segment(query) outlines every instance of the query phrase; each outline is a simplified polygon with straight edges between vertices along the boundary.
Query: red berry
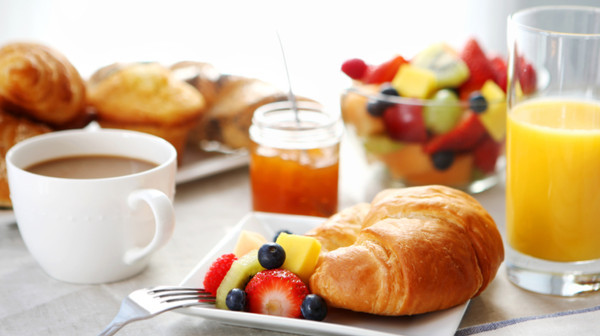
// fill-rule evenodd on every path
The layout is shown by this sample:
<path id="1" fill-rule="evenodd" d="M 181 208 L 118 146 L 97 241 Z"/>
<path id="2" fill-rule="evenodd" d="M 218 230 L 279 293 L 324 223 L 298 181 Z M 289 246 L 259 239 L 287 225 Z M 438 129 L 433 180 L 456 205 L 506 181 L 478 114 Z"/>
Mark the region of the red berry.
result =
<path id="1" fill-rule="evenodd" d="M 459 94 L 461 99 L 466 100 L 471 93 L 476 90 L 479 90 L 487 80 L 494 79 L 494 72 L 490 63 L 483 50 L 475 39 L 469 39 L 462 50 L 460 57 L 466 64 L 469 69 L 470 76 L 459 88 Z"/>
<path id="2" fill-rule="evenodd" d="M 399 141 L 414 142 L 424 142 L 427 140 L 428 136 L 422 112 L 422 106 L 416 102 L 413 104 L 396 104 L 386 109 L 383 114 L 383 119 L 388 135 L 395 140 Z"/>
<path id="3" fill-rule="evenodd" d="M 505 93 L 507 89 L 507 65 L 504 59 L 500 56 L 495 56 L 490 59 L 490 64 L 493 70 L 494 74 L 494 81 Z"/>
<path id="4" fill-rule="evenodd" d="M 231 267 L 232 263 L 238 258 L 234 254 L 230 253 L 231 254 L 225 254 L 216 259 L 211 265 L 208 271 L 205 276 L 203 283 L 204 289 L 209 292 L 216 297 L 217 290 L 221 283 L 223 279 Z"/>
<path id="5" fill-rule="evenodd" d="M 369 68 L 363 80 L 366 84 L 380 84 L 384 83 L 391 82 L 397 73 L 399 68 L 403 64 L 408 63 L 403 57 L 398 55 L 391 59 L 379 65 L 369 67 Z"/>
<path id="6" fill-rule="evenodd" d="M 479 143 L 474 150 L 474 165 L 479 168 L 482 172 L 486 173 L 490 173 L 495 170 L 496 162 L 501 150 L 501 144 L 495 141 L 487 134 Z"/>
<path id="7" fill-rule="evenodd" d="M 441 151 L 449 151 L 447 150 L 458 152 L 472 150 L 482 138 L 486 134 L 486 130 L 476 114 L 473 112 L 467 112 L 466 114 L 456 127 L 448 132 L 435 137 L 425 145 L 424 150 L 426 153 L 431 154 Z"/>
<path id="8" fill-rule="evenodd" d="M 297 275 L 287 270 L 281 269 L 273 269 L 259 272 L 250 280 L 246 287 L 248 309 L 250 312 L 264 314 L 297 318 L 301 316 L 301 306 L 304 299 L 309 293 L 308 288 Z"/>
<path id="9" fill-rule="evenodd" d="M 355 80 L 361 80 L 367 72 L 368 65 L 362 60 L 357 58 L 353 58 L 346 61 L 342 64 L 341 70 L 347 75 L 351 78 Z"/>
<path id="10" fill-rule="evenodd" d="M 522 91 L 525 94 L 529 94 L 533 93 L 536 89 L 537 81 L 537 76 L 535 70 L 532 65 L 526 61 L 524 57 L 517 57 L 516 62 L 516 68 L 517 74 Z"/>

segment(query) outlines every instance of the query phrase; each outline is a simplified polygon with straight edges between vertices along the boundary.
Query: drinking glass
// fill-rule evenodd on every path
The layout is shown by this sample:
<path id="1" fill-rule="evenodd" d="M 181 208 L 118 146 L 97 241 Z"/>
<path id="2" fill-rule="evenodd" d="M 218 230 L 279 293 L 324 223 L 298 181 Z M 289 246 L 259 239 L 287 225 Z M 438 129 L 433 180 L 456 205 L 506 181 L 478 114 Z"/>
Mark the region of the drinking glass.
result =
<path id="1" fill-rule="evenodd" d="M 534 292 L 563 296 L 571 296 L 600 289 L 600 8 L 569 6 L 545 6 L 526 9 L 512 14 L 508 19 L 509 73 L 507 139 L 506 150 L 507 164 L 506 187 L 506 236 L 508 244 L 506 265 L 509 280 L 518 286 Z"/>

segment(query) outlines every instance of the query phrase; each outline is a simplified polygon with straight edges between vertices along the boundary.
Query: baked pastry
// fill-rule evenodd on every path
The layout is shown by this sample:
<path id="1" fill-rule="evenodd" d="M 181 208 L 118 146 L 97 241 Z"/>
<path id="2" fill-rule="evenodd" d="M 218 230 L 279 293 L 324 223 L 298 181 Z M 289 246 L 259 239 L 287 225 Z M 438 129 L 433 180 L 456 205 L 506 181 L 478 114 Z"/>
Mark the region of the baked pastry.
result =
<path id="1" fill-rule="evenodd" d="M 380 315 L 412 315 L 444 309 L 458 305 L 481 293 L 493 279 L 504 257 L 504 252 L 501 237 L 492 218 L 476 200 L 464 192 L 443 186 L 426 186 L 382 191 L 375 197 L 354 243 L 322 254 L 310 281 L 311 291 L 323 297 L 331 306 Z"/>
<path id="2" fill-rule="evenodd" d="M 205 141 L 216 141 L 232 149 L 249 148 L 250 144 L 249 131 L 254 111 L 259 107 L 268 103 L 287 99 L 287 95 L 274 85 L 257 79 L 227 75 L 223 75 L 219 81 L 218 93 L 213 103 L 203 115 L 191 138 L 196 144 Z"/>
<path id="3" fill-rule="evenodd" d="M 10 198 L 5 157 L 9 149 L 17 143 L 23 140 L 33 136 L 45 133 L 50 132 L 50 128 L 44 125 L 33 122 L 25 118 L 20 117 L 16 117 L 4 111 L 0 110 L 0 207 L 11 207 L 12 205 Z"/>
<path id="4" fill-rule="evenodd" d="M 87 103 L 93 107 L 97 115 L 97 120 L 101 127 L 129 129 L 153 134 L 161 137 L 172 143 L 178 153 L 178 160 L 181 164 L 189 133 L 195 126 L 205 107 L 205 100 L 201 93 L 186 82 L 176 79 L 169 69 L 157 63 L 134 63 L 130 64 L 115 64 L 98 70 L 87 83 Z"/>
<path id="5" fill-rule="evenodd" d="M 39 44 L 22 42 L 8 44 L 0 48 L 0 108 L 13 113 L 25 116 L 40 122 L 60 128 L 64 128 L 78 119 L 85 113 L 85 84 L 78 72 L 65 56 L 50 48 Z"/>
<path id="6" fill-rule="evenodd" d="M 184 61 L 173 64 L 170 68 L 176 78 L 185 81 L 196 88 L 202 94 L 205 99 L 207 108 L 213 105 L 217 98 L 217 96 L 221 83 L 221 74 L 212 64 L 204 62 L 187 61 Z"/>
<path id="7" fill-rule="evenodd" d="M 342 210 L 330 217 L 322 224 L 307 232 L 305 235 L 313 237 L 321 242 L 321 253 L 352 245 L 356 240 L 365 218 L 370 208 L 370 203 L 360 203 Z"/>

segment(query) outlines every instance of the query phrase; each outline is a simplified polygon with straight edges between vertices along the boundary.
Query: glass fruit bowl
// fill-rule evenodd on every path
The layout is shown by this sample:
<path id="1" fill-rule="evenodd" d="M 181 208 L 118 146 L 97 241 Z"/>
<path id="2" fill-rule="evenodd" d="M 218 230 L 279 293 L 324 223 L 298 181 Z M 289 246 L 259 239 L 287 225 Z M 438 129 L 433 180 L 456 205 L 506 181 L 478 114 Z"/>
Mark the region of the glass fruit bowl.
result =
<path id="1" fill-rule="evenodd" d="M 381 165 L 384 169 L 384 185 L 392 187 L 437 184 L 446 185 L 474 193 L 483 191 L 497 184 L 504 166 L 503 160 L 505 130 L 506 104 L 503 90 L 496 85 L 487 82 L 480 90 L 473 92 L 468 100 L 459 99 L 455 89 L 440 89 L 428 99 L 410 98 L 397 96 L 397 92 L 386 84 L 365 84 L 355 81 L 352 86 L 344 91 L 341 98 L 341 112 L 348 129 L 356 135 L 362 145 L 367 160 L 370 165 Z"/>

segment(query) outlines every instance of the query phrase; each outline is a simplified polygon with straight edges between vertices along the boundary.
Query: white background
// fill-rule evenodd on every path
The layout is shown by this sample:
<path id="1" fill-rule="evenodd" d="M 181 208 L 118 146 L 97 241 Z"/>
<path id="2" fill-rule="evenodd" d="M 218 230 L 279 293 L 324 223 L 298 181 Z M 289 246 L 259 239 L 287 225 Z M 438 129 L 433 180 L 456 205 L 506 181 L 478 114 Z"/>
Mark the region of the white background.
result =
<path id="1" fill-rule="evenodd" d="M 85 78 L 99 67 L 121 61 L 157 61 L 167 65 L 181 60 L 193 60 L 213 63 L 222 72 L 258 77 L 274 83 L 285 89 L 287 84 L 276 33 L 278 31 L 283 40 L 295 92 L 326 102 L 337 100 L 342 89 L 348 82 L 338 69 L 346 58 L 360 57 L 371 63 L 383 61 L 399 53 L 408 58 L 432 42 L 445 41 L 459 49 L 469 36 L 476 36 L 487 51 L 504 54 L 506 49 L 505 34 L 507 15 L 518 8 L 551 3 L 578 3 L 600 6 L 600 0 L 476 0 L 356 1 L 322 0 L 287 1 L 283 0 L 213 1 L 172 0 L 168 1 L 114 0 L 91 1 L 65 0 L 0 0 L 0 44 L 17 40 L 32 40 L 52 46 L 67 56 Z"/>

